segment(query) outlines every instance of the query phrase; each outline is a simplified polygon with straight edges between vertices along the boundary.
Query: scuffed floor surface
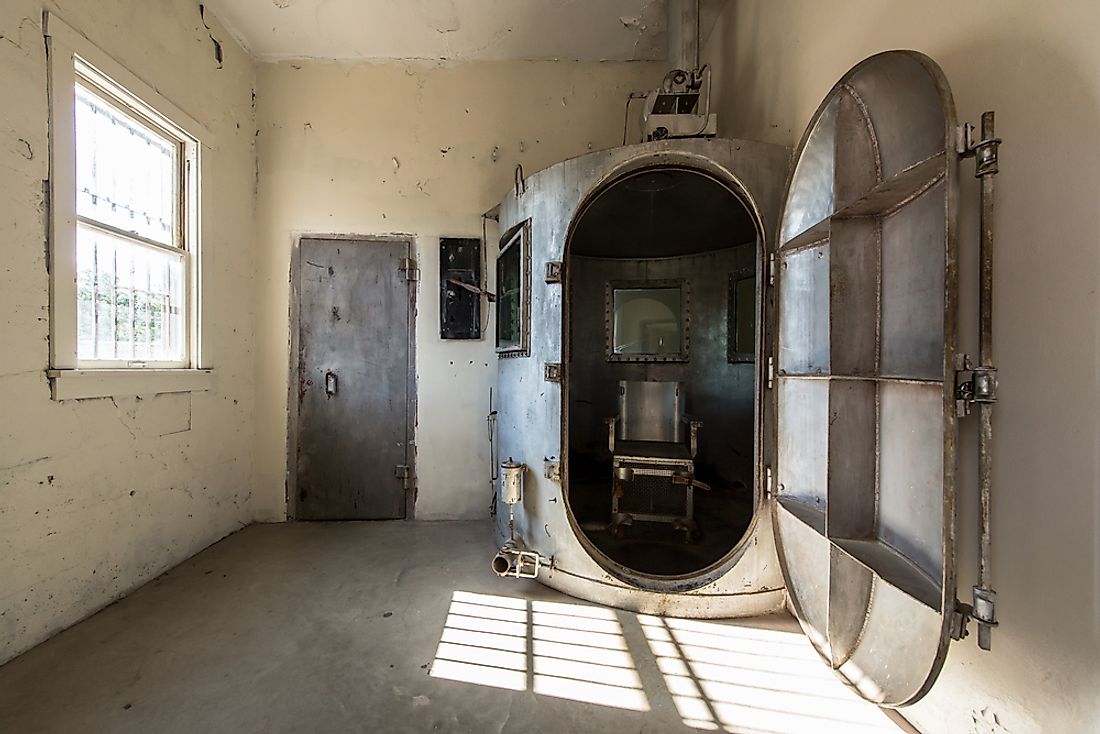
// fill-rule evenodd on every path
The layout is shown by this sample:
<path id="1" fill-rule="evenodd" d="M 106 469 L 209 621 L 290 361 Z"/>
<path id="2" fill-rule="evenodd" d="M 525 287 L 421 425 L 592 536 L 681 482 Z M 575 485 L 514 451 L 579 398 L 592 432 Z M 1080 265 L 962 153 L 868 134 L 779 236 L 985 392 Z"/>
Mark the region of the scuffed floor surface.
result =
<path id="1" fill-rule="evenodd" d="M 528 581 L 498 579 L 489 572 L 489 528 L 483 523 L 393 523 L 268 524 L 250 527 L 213 546 L 127 598 L 0 668 L 0 731 L 22 734 L 41 732 L 455 732 L 515 734 L 582 732 L 646 733 L 726 731 L 754 734 L 899 732 L 883 712 L 860 701 L 832 677 L 787 616 L 734 624 L 667 619 L 616 611 L 580 602 Z"/>

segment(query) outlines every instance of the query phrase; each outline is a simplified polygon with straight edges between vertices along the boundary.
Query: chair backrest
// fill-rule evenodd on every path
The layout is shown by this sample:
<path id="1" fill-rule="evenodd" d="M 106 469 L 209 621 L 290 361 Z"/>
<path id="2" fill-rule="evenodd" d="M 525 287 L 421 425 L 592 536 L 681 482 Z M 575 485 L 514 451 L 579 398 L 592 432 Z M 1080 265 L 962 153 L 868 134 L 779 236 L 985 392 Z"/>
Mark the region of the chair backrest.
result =
<path id="1" fill-rule="evenodd" d="M 616 435 L 617 440 L 628 441 L 680 442 L 684 441 L 682 383 L 673 381 L 619 381 L 619 412 Z"/>

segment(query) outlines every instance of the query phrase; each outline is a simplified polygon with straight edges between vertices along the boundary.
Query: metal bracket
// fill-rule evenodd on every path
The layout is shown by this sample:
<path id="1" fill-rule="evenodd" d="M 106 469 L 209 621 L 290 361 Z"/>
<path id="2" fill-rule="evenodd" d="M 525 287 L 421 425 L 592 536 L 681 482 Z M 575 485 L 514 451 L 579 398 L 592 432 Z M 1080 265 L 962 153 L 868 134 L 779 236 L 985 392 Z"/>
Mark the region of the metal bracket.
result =
<path id="1" fill-rule="evenodd" d="M 776 254 L 774 252 L 769 254 L 767 266 L 767 282 L 769 286 L 774 286 L 776 278 L 777 260 Z"/>
<path id="2" fill-rule="evenodd" d="M 766 381 L 766 386 L 768 390 L 773 389 L 775 373 L 775 364 L 773 356 L 768 356 L 767 360 Z"/>
<path id="3" fill-rule="evenodd" d="M 972 589 L 973 599 L 973 608 L 972 617 L 984 627 L 989 628 L 998 626 L 998 622 L 996 619 L 995 606 L 996 592 L 991 589 L 986 589 L 976 584 Z M 984 650 L 989 648 L 983 646 Z"/>
<path id="4" fill-rule="evenodd" d="M 562 382 L 563 373 L 562 364 L 560 363 L 548 363 L 550 362 L 544 364 L 544 379 L 549 382 L 560 383 Z"/>
<path id="5" fill-rule="evenodd" d="M 544 477 L 556 483 L 561 483 L 561 462 L 555 459 L 545 458 L 544 461 Z"/>
<path id="6" fill-rule="evenodd" d="M 401 480 L 403 489 L 408 490 L 411 488 L 412 482 L 412 476 L 410 467 L 407 465 L 396 465 L 394 469 L 394 476 Z"/>
<path id="7" fill-rule="evenodd" d="M 563 282 L 564 268 L 564 263 L 561 261 L 549 261 L 546 263 L 545 278 L 545 282 L 549 284 L 559 284 Z"/>
<path id="8" fill-rule="evenodd" d="M 768 466 L 765 469 L 765 480 L 764 484 L 765 492 L 765 498 L 770 498 L 774 496 L 773 477 L 772 467 Z"/>
<path id="9" fill-rule="evenodd" d="M 402 258 L 400 261 L 399 270 L 402 271 L 406 281 L 412 282 L 419 281 L 420 277 L 420 272 L 416 261 L 410 258 Z"/>
<path id="10" fill-rule="evenodd" d="M 955 608 L 951 614 L 950 625 L 950 637 L 954 640 L 961 640 L 967 637 L 969 633 L 968 625 L 973 616 L 973 608 L 969 605 L 956 601 Z"/>
<path id="11" fill-rule="evenodd" d="M 983 403 L 991 404 L 997 402 L 997 387 L 996 368 L 991 366 L 974 366 L 968 354 L 961 354 L 957 356 L 956 373 L 956 387 L 955 392 L 957 413 L 961 418 L 970 415 L 972 405 Z"/>
<path id="12" fill-rule="evenodd" d="M 514 170 L 514 188 L 515 196 L 518 200 L 527 190 L 526 180 L 523 169 L 522 164 L 517 164 Z"/>
<path id="13" fill-rule="evenodd" d="M 976 163 L 975 178 L 998 173 L 998 148 L 1002 141 L 1000 138 L 991 137 L 979 140 L 975 136 L 976 127 L 971 123 L 966 123 L 956 128 L 956 150 L 961 158 L 975 157 Z"/>

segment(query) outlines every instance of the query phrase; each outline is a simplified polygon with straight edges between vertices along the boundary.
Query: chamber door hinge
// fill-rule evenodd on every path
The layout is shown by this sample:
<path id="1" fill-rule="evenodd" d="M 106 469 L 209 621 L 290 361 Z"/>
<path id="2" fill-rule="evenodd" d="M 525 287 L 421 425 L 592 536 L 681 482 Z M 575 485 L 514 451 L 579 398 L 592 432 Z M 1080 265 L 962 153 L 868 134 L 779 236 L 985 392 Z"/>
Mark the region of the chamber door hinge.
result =
<path id="1" fill-rule="evenodd" d="M 412 282 L 419 281 L 420 277 L 420 272 L 416 261 L 410 258 L 401 258 L 399 269 L 404 275 L 406 281 Z"/>
<path id="2" fill-rule="evenodd" d="M 766 386 L 769 390 L 773 388 L 775 375 L 775 364 L 773 356 L 768 356 L 767 360 L 766 375 Z"/>
<path id="3" fill-rule="evenodd" d="M 997 399 L 997 390 L 996 367 L 974 365 L 968 355 L 959 353 L 956 357 L 956 377 L 955 384 L 956 412 L 958 417 L 964 417 L 970 414 L 972 405 L 976 403 L 995 403 Z"/>
<path id="4" fill-rule="evenodd" d="M 961 640 L 967 637 L 969 633 L 967 628 L 970 621 L 973 617 L 973 608 L 969 605 L 956 600 L 955 608 L 951 614 L 950 625 L 950 637 L 954 640 Z"/>
<path id="5" fill-rule="evenodd" d="M 765 498 L 769 499 L 774 496 L 773 481 L 773 472 L 771 466 L 766 466 L 764 470 L 765 478 L 764 484 Z"/>
<path id="6" fill-rule="evenodd" d="M 777 258 L 775 252 L 768 255 L 767 274 L 767 282 L 770 287 L 775 285 L 777 262 Z"/>
<path id="7" fill-rule="evenodd" d="M 412 488 L 413 479 L 410 467 L 407 465 L 396 465 L 394 469 L 394 475 L 401 481 L 403 489 L 408 490 Z"/>

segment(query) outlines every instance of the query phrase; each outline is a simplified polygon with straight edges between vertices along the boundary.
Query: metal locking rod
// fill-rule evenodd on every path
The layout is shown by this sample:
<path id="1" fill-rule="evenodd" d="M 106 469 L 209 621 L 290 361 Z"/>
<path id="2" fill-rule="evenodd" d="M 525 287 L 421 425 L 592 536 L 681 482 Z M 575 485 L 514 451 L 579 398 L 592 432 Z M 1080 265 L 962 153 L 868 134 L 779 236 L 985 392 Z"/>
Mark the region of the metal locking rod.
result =
<path id="1" fill-rule="evenodd" d="M 996 371 L 993 361 L 993 256 L 994 234 L 994 177 L 998 171 L 998 147 L 1001 141 L 995 137 L 993 111 L 982 114 L 981 138 L 973 147 L 976 163 L 975 175 L 980 181 L 980 271 L 979 364 L 974 370 L 975 401 L 979 410 L 979 446 L 978 469 L 979 491 L 979 551 L 978 584 L 973 587 L 973 616 L 978 625 L 978 644 L 981 649 L 990 650 L 992 628 L 997 625 L 995 610 L 995 592 L 992 585 L 991 497 L 993 454 L 992 411 L 996 399 Z"/>

